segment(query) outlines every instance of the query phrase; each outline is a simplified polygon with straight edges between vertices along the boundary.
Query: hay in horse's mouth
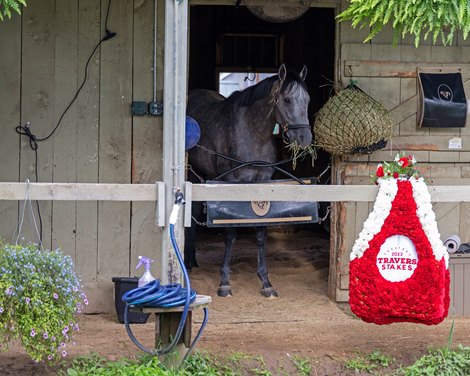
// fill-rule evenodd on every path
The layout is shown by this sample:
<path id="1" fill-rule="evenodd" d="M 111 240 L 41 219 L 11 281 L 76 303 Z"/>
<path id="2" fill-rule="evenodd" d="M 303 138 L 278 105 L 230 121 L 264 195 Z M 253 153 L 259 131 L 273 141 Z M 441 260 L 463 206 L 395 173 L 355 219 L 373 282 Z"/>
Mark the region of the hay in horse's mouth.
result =
<path id="1" fill-rule="evenodd" d="M 285 146 L 292 156 L 292 166 L 294 171 L 296 169 L 297 159 L 302 158 L 306 158 L 307 154 L 311 156 L 312 162 L 312 167 L 314 166 L 314 162 L 317 157 L 316 148 L 314 144 L 311 144 L 304 148 L 300 147 L 297 141 L 292 141 L 294 142 L 289 143 Z"/>

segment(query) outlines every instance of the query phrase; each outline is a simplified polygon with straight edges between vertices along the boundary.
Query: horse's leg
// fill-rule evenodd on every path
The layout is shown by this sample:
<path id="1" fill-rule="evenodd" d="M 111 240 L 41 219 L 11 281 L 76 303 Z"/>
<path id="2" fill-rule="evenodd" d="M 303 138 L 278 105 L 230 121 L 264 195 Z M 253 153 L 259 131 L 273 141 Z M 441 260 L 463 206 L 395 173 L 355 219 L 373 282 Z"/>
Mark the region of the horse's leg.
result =
<path id="1" fill-rule="evenodd" d="M 193 219 L 191 222 L 191 227 L 185 229 L 184 259 L 185 266 L 189 271 L 193 266 L 198 268 L 198 264 L 196 260 L 196 231 L 197 225 Z M 199 203 L 192 203 L 192 216 L 199 220 L 203 210 L 203 206 Z"/>
<path id="2" fill-rule="evenodd" d="M 277 293 L 269 281 L 268 276 L 268 271 L 266 261 L 266 256 L 265 247 L 267 235 L 266 227 L 256 227 L 256 241 L 258 248 L 258 267 L 257 274 L 261 281 L 262 285 L 261 293 L 264 297 L 271 298 L 278 297 Z"/>
<path id="3" fill-rule="evenodd" d="M 236 228 L 232 227 L 227 227 L 229 228 L 225 228 L 224 234 L 225 248 L 223 263 L 220 269 L 221 281 L 218 290 L 218 296 L 225 297 L 232 296 L 231 288 L 230 283 L 230 262 L 232 250 L 233 245 L 237 237 Z"/>

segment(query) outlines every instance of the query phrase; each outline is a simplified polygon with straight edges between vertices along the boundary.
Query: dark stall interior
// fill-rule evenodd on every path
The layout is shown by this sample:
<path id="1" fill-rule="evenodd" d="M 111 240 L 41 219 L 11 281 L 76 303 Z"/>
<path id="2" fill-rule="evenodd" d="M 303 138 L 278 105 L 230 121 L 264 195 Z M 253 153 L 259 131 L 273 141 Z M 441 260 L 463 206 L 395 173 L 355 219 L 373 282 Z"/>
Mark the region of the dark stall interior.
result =
<path id="1" fill-rule="evenodd" d="M 190 13 L 189 89 L 203 89 L 218 90 L 219 72 L 277 72 L 280 64 L 285 63 L 288 68 L 300 71 L 305 64 L 308 69 L 306 82 L 311 100 L 309 108 L 310 125 L 314 123 L 315 114 L 333 93 L 335 58 L 335 29 L 334 8 L 310 8 L 302 17 L 290 22 L 267 22 L 255 16 L 244 6 L 191 6 Z M 331 169 L 322 174 L 331 163 L 331 155 L 320 149 L 313 164 L 310 156 L 298 161 L 294 170 L 291 162 L 282 166 L 285 170 L 300 178 L 322 177 L 317 184 L 330 184 Z M 320 203 L 319 217 L 325 216 L 329 203 Z M 286 179 L 284 175 L 276 172 L 273 179 Z M 320 227 L 329 229 L 329 219 Z M 284 147 L 283 160 L 289 157 Z M 277 141 L 282 144 L 281 137 Z M 250 79 L 249 73 L 245 79 Z"/>
<path id="2" fill-rule="evenodd" d="M 308 69 L 306 81 L 311 99 L 309 110 L 310 123 L 313 124 L 315 114 L 327 100 L 333 91 L 335 54 L 334 42 L 335 32 L 334 9 L 324 8 L 311 8 L 300 18 L 291 22 L 277 23 L 264 21 L 251 14 L 244 6 L 192 6 L 190 12 L 189 90 L 202 88 L 218 91 L 218 72 L 277 72 L 280 64 L 285 63 L 288 68 L 300 71 L 305 63 Z M 313 167 L 310 157 L 298 162 L 294 172 L 291 165 L 284 167 L 298 177 L 318 177 L 330 163 L 330 155 L 320 149 Z M 320 184 L 329 184 L 329 170 L 321 179 Z M 275 174 L 275 178 L 284 178 Z"/>

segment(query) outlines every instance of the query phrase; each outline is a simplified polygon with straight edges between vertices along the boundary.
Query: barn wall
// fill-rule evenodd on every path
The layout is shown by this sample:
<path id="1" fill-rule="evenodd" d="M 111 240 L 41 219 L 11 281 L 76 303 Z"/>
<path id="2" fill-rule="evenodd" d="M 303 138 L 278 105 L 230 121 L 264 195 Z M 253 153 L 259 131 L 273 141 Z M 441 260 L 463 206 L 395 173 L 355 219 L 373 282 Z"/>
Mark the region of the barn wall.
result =
<path id="1" fill-rule="evenodd" d="M 377 163 L 386 160 L 392 160 L 398 151 L 403 150 L 415 155 L 419 163 L 419 169 L 430 185 L 470 185 L 470 122 L 468 118 L 466 128 L 431 129 L 418 127 L 416 122 L 417 104 L 416 98 L 417 90 L 416 68 L 442 64 L 458 65 L 463 68 L 463 79 L 467 98 L 470 98 L 470 40 L 465 41 L 461 36 L 455 36 L 452 46 L 432 45 L 430 41 L 422 41 L 419 48 L 414 48 L 414 41 L 411 37 L 401 41 L 396 48 L 392 46 L 392 28 L 385 29 L 369 43 L 362 43 L 368 34 L 368 30 L 356 30 L 351 28 L 349 23 L 340 23 L 339 55 L 339 70 L 343 84 L 348 84 L 350 77 L 358 81 L 358 86 L 380 102 L 390 111 L 395 124 L 393 140 L 384 150 L 376 152 L 368 156 L 355 157 L 340 161 L 336 166 L 338 181 L 343 184 L 370 184 L 369 174 L 375 172 Z M 332 259 L 337 260 L 335 279 L 336 283 L 335 297 L 337 301 L 348 301 L 348 275 L 349 253 L 369 213 L 372 209 L 373 203 L 347 203 L 338 204 L 336 249 L 332 249 Z M 470 242 L 470 205 L 466 203 L 435 203 L 433 207 L 436 215 L 440 232 L 443 240 L 452 234 L 459 234 L 463 242 Z M 455 137 L 462 137 L 462 150 L 448 149 L 449 140 Z M 343 1 L 341 9 L 345 9 L 347 3 Z M 352 77 L 349 71 L 349 65 L 352 65 Z"/>
<path id="2" fill-rule="evenodd" d="M 151 183 L 162 179 L 162 117 L 132 117 L 130 107 L 133 100 L 150 102 L 152 98 L 153 20 L 154 9 L 152 0 L 120 0 L 111 2 L 108 24 L 109 29 L 117 33 L 116 37 L 102 43 L 90 61 L 86 83 L 77 99 L 64 117 L 60 126 L 51 138 L 38 144 L 38 173 L 40 182 L 135 183 Z M 31 0 L 21 16 L 14 15 L 11 20 L 0 22 L 0 120 L 0 182 L 35 181 L 34 166 L 35 154 L 30 148 L 28 139 L 15 133 L 15 127 L 30 122 L 32 133 L 41 139 L 52 131 L 65 107 L 69 104 L 81 83 L 85 73 L 85 63 L 104 33 L 108 0 L 71 0 L 65 1 L 43 0 Z M 79 202 L 41 201 L 40 205 L 45 247 L 54 249 L 58 247 L 72 257 L 90 298 L 90 311 L 113 311 L 112 277 L 134 275 L 137 255 L 147 255 L 159 262 L 161 255 L 161 232 L 155 225 L 155 203 Z M 0 201 L 0 236 L 11 240 L 18 220 L 19 203 L 12 201 Z M 159 1 L 157 85 L 158 100 L 162 98 L 163 74 L 163 51 L 164 1 Z M 22 234 L 25 241 L 38 241 L 26 213 Z"/>

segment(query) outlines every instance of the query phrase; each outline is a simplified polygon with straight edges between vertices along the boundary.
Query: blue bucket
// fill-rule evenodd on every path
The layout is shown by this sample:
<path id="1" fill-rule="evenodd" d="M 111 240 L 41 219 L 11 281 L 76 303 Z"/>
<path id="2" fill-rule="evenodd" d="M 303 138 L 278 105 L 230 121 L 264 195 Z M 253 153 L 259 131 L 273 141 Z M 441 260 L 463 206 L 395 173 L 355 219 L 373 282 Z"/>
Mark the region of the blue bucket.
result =
<path id="1" fill-rule="evenodd" d="M 198 142 L 200 138 L 201 133 L 200 131 L 200 127 L 196 120 L 189 116 L 186 116 L 185 133 L 185 150 L 188 150 L 195 146 Z"/>

